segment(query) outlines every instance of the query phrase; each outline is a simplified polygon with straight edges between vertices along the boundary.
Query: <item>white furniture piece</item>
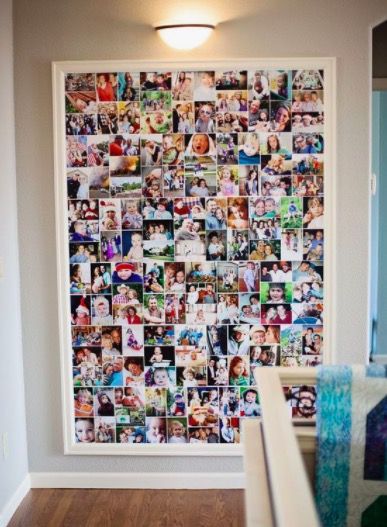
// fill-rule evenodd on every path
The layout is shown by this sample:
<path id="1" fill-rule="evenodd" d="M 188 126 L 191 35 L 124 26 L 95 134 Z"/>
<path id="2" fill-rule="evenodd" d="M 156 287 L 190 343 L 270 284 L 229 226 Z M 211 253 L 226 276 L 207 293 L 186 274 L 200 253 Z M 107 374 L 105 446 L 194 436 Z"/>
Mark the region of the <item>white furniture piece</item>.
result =
<path id="1" fill-rule="evenodd" d="M 262 419 L 244 420 L 244 452 L 246 484 L 245 496 L 246 508 L 246 527 L 318 527 L 320 524 L 314 502 L 310 480 L 313 472 L 315 447 L 315 426 L 294 426 L 290 417 L 283 393 L 282 385 L 312 385 L 316 383 L 316 370 L 312 368 L 256 368 L 254 373 L 259 390 L 262 413 Z"/>

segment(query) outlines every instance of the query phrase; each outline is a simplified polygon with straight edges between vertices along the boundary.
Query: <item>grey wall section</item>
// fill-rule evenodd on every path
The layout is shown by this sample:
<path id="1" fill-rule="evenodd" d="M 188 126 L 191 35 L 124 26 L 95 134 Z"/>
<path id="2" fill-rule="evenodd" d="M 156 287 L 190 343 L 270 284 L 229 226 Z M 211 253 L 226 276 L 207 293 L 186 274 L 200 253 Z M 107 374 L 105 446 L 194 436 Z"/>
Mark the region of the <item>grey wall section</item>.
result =
<path id="1" fill-rule="evenodd" d="M 373 32 L 373 78 L 387 78 L 387 20 L 376 27 Z"/>
<path id="2" fill-rule="evenodd" d="M 4 276 L 0 278 L 0 327 L 1 345 L 0 390 L 1 409 L 0 414 L 0 434 L 8 433 L 9 455 L 5 460 L 0 448 L 0 524 L 1 522 L 1 512 L 28 472 L 24 398 L 22 340 L 20 305 L 19 276 L 19 262 L 17 234 L 16 181 L 14 130 L 13 59 L 12 10 L 12 0 L 3 0 L 0 4 L 0 69 L 1 73 L 0 92 L 0 130 L 1 144 L 0 167 L 0 206 L 1 216 L 0 239 L 0 257 L 4 258 Z"/>
<path id="3" fill-rule="evenodd" d="M 338 56 L 337 102 L 338 114 L 337 147 L 338 154 L 337 265 L 337 352 L 340 363 L 364 362 L 367 352 L 367 301 L 369 186 L 369 148 L 368 143 L 371 75 L 370 52 L 370 27 L 387 19 L 386 0 L 327 0 L 321 3 L 305 0 L 211 0 L 177 1 L 153 0 L 132 1 L 80 0 L 15 0 L 15 15 L 18 195 L 22 273 L 22 301 L 24 328 L 28 429 L 30 467 L 32 471 L 237 471 L 242 469 L 241 459 L 225 458 L 64 457 L 62 444 L 55 258 L 54 201 L 50 62 L 54 60 L 123 59 L 205 59 L 239 57 L 273 57 Z M 213 36 L 203 47 L 188 53 L 175 52 L 161 43 L 151 26 L 177 16 L 188 7 L 192 9 L 191 19 L 221 22 Z"/>

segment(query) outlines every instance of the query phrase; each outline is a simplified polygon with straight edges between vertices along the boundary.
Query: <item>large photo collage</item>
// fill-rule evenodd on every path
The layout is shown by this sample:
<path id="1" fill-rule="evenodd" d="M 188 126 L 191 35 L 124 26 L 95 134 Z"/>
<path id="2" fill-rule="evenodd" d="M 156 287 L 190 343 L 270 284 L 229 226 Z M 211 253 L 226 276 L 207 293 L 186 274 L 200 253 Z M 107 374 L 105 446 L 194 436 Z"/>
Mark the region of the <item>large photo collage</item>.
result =
<path id="1" fill-rule="evenodd" d="M 71 323 L 74 435 L 74 443 L 180 444 L 241 442 L 242 419 L 261 417 L 259 391 L 254 378 L 254 368 L 316 366 L 323 361 L 324 283 L 324 74 L 322 70 L 280 70 L 67 73 L 65 77 L 65 115 L 68 234 L 69 319 Z M 316 388 L 290 385 L 284 389 L 290 413 L 294 418 L 314 419 Z"/>

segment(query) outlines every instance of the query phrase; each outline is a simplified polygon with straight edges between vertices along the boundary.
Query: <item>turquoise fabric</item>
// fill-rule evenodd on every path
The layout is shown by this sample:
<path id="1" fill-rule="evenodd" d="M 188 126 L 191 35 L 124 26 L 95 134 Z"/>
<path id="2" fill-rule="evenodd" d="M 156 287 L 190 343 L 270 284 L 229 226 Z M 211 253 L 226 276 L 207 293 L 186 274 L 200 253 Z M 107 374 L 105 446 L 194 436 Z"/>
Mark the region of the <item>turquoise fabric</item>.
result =
<path id="1" fill-rule="evenodd" d="M 346 523 L 349 468 L 350 461 L 351 425 L 351 398 L 352 372 L 350 367 L 344 366 L 327 366 L 318 368 L 317 381 L 317 438 L 316 501 L 323 527 L 343 527 Z"/>

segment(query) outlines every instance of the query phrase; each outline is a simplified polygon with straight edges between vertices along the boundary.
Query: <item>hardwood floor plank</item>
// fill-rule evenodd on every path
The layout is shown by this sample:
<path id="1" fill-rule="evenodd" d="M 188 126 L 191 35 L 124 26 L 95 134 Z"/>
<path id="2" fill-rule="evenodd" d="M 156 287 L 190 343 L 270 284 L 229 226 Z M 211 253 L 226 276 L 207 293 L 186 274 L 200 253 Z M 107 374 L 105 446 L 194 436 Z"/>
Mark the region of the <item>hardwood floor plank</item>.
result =
<path id="1" fill-rule="evenodd" d="M 229 527 L 244 527 L 244 503 L 242 490 L 179 490 L 121 489 L 32 489 L 25 498 L 9 523 L 7 527 L 217 527 L 221 525 Z"/>

